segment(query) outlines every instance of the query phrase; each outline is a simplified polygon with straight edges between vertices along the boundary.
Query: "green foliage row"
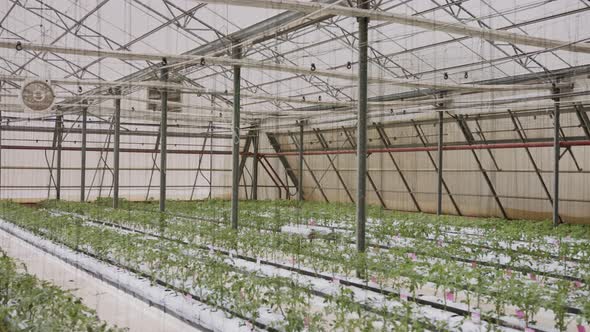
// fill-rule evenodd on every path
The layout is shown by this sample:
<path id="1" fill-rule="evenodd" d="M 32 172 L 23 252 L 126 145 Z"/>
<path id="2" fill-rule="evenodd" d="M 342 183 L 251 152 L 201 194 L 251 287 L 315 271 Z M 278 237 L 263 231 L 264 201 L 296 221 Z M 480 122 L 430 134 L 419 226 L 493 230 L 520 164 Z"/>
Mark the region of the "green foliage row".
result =
<path id="1" fill-rule="evenodd" d="M 588 319 L 589 309 L 587 294 L 588 280 L 579 289 L 566 280 L 539 278 L 538 283 L 528 280 L 527 274 L 533 270 L 524 270 L 525 274 L 506 277 L 506 271 L 492 267 L 478 266 L 457 262 L 456 256 L 475 260 L 501 249 L 500 242 L 529 241 L 528 245 L 511 253 L 509 267 L 525 267 L 535 262 L 551 263 L 555 261 L 554 255 L 547 251 L 543 232 L 538 234 L 530 230 L 523 237 L 523 230 L 504 238 L 506 230 L 498 232 L 494 229 L 476 228 L 485 232 L 487 248 L 474 247 L 469 244 L 444 238 L 450 226 L 444 222 L 431 223 L 413 220 L 408 222 L 381 218 L 372 231 L 375 240 L 386 242 L 399 235 L 413 238 L 411 246 L 394 247 L 387 249 L 376 248 L 365 255 L 358 254 L 350 244 L 351 236 L 345 235 L 330 239 L 318 239 L 309 241 L 299 236 L 277 232 L 280 225 L 304 220 L 290 204 L 274 203 L 247 203 L 241 205 L 243 216 L 240 221 L 240 232 L 236 233 L 228 229 L 225 214 L 226 201 L 211 201 L 198 203 L 174 202 L 168 204 L 169 214 L 162 215 L 148 203 L 126 203 L 123 210 L 111 210 L 104 204 L 57 203 L 51 201 L 47 206 L 83 214 L 93 219 L 104 220 L 131 228 L 145 230 L 171 238 L 186 240 L 193 244 L 233 248 L 242 254 L 253 257 L 262 257 L 272 260 L 294 259 L 298 265 L 313 268 L 316 272 L 351 275 L 361 266 L 366 270 L 365 274 L 379 280 L 380 286 L 400 290 L 418 291 L 426 282 L 434 283 L 440 292 L 463 292 L 470 307 L 475 308 L 482 302 L 493 303 L 494 309 L 489 314 L 498 317 L 503 315 L 507 306 L 512 305 L 522 309 L 525 313 L 528 321 L 532 321 L 535 314 L 542 308 L 551 309 L 555 314 L 555 327 L 563 331 L 568 322 L 567 309 L 571 305 L 582 309 L 583 314 L 575 319 L 581 322 Z M 577 257 L 588 257 L 588 241 L 560 242 L 556 253 L 565 260 Z M 318 204 L 309 204 L 314 206 L 313 217 L 319 224 L 334 225 L 343 216 L 332 208 L 322 210 Z M 588 278 L 590 269 L 588 263 L 580 262 L 569 273 Z M 437 259 L 417 260 L 408 259 L 407 253 L 416 252 L 420 249 L 419 255 Z M 425 236 L 433 232 L 445 243 L 444 250 L 438 243 Z M 195 219 L 215 220 L 220 222 L 196 222 Z M 470 229 L 478 225 L 469 224 Z"/>
<path id="2" fill-rule="evenodd" d="M 94 311 L 88 308 L 77 298 L 68 291 L 63 290 L 48 282 L 39 280 L 34 276 L 27 274 L 25 266 L 20 267 L 0 249 L 0 331 L 87 331 L 122 331 L 118 328 L 110 327 L 104 322 L 99 319 Z"/>
<path id="3" fill-rule="evenodd" d="M 342 293 L 324 297 L 321 305 L 313 301 L 313 290 L 311 285 L 297 282 L 289 278 L 270 277 L 258 272 L 242 270 L 228 263 L 226 256 L 211 252 L 200 245 L 186 245 L 172 241 L 167 241 L 142 235 L 89 224 L 79 217 L 53 214 L 46 210 L 30 208 L 11 203 L 5 203 L 2 212 L 3 218 L 55 242 L 96 256 L 101 259 L 128 269 L 140 271 L 150 276 L 153 281 L 160 280 L 177 286 L 183 294 L 198 296 L 202 301 L 225 311 L 230 316 L 229 312 L 251 321 L 257 321 L 263 311 L 269 312 L 277 318 L 271 325 L 281 330 L 292 331 L 299 331 L 305 326 L 311 331 L 332 330 L 335 325 L 355 327 L 365 331 L 403 329 L 399 313 L 390 312 L 386 310 L 375 312 L 362 309 L 343 289 Z M 218 232 L 228 236 L 218 241 L 235 241 L 236 234 L 227 228 Z M 419 330 L 422 323 L 419 319 L 407 318 L 406 328 L 411 323 L 413 330 Z M 350 306 L 342 306 L 342 296 L 349 297 Z"/>

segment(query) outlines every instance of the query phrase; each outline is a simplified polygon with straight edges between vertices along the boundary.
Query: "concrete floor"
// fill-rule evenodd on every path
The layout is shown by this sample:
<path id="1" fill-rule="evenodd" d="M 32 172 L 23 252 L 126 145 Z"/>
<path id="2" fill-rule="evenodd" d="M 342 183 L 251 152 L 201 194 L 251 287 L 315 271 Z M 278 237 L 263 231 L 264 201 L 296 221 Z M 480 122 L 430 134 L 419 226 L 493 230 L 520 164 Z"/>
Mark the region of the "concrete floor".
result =
<path id="1" fill-rule="evenodd" d="M 100 318 L 110 324 L 128 328 L 131 331 L 151 332 L 168 331 L 199 331 L 180 320 L 165 313 L 158 309 L 149 306 L 145 303 L 104 282 L 100 281 L 89 274 L 80 270 L 0 229 L 0 247 L 11 257 L 25 264 L 28 272 L 40 279 L 49 281 L 62 288 L 71 290 L 76 296 L 80 297 L 85 305 L 95 310 Z"/>

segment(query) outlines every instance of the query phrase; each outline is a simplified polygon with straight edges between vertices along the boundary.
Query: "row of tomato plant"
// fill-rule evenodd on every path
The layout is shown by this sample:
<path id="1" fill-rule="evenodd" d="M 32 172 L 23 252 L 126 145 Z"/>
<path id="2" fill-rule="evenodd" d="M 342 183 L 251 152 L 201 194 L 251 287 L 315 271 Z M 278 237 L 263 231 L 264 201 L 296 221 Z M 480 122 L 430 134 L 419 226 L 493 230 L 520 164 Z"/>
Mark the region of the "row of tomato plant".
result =
<path id="1" fill-rule="evenodd" d="M 299 283 L 289 278 L 268 276 L 261 273 L 239 269 L 228 261 L 227 257 L 211 251 L 203 249 L 201 245 L 178 243 L 131 232 L 126 232 L 107 227 L 98 227 L 87 222 L 82 218 L 69 215 L 60 215 L 44 210 L 32 209 L 7 202 L 2 210 L 3 218 L 36 234 L 122 267 L 149 275 L 153 281 L 160 280 L 179 289 L 184 293 L 196 296 L 202 301 L 244 319 L 246 323 L 264 322 L 268 327 L 288 331 L 297 331 L 305 328 L 312 331 L 329 330 L 340 327 L 346 330 L 407 329 L 409 325 L 415 330 L 430 324 L 424 319 L 413 317 L 411 311 L 402 314 L 384 309 L 368 310 L 357 302 L 346 288 L 341 288 L 339 293 L 324 295 L 319 302 L 311 285 Z M 218 229 L 219 241 L 237 242 L 230 229 Z M 231 234 L 223 239 L 220 234 Z"/>
<path id="2" fill-rule="evenodd" d="M 525 277 L 512 274 L 510 266 L 501 270 L 495 268 L 457 262 L 454 257 L 467 254 L 460 245 L 446 245 L 443 251 L 438 243 L 418 237 L 412 245 L 420 247 L 425 256 L 438 258 L 426 260 L 418 259 L 414 248 L 396 247 L 383 250 L 379 248 L 365 255 L 358 255 L 346 237 L 303 241 L 301 237 L 277 232 L 265 232 L 262 236 L 256 222 L 244 218 L 251 227 L 241 229 L 239 233 L 228 232 L 225 228 L 209 223 L 197 223 L 186 218 L 180 218 L 176 215 L 166 217 L 151 211 L 149 204 L 141 204 L 139 210 L 124 210 L 116 211 L 95 205 L 79 205 L 75 203 L 60 203 L 59 207 L 65 210 L 80 212 L 95 218 L 103 218 L 115 223 L 153 231 L 170 238 L 183 239 L 190 242 L 232 248 L 246 255 L 286 261 L 313 268 L 317 272 L 327 272 L 337 275 L 351 276 L 361 266 L 366 270 L 365 275 L 381 287 L 416 293 L 427 283 L 432 283 L 441 294 L 461 293 L 463 299 L 469 306 L 481 311 L 482 301 L 491 305 L 488 313 L 498 318 L 506 314 L 506 308 L 511 305 L 517 308 L 516 315 L 521 315 L 526 323 L 534 323 L 535 314 L 542 308 L 553 310 L 555 327 L 563 331 L 573 320 L 582 326 L 588 318 L 589 307 L 587 297 L 588 291 L 586 282 L 539 277 L 528 271 Z M 588 265 L 580 262 L 576 267 L 580 275 L 588 275 Z M 574 306 L 582 313 L 573 317 L 567 313 Z M 175 210 L 174 204 L 168 204 L 175 213 L 190 213 L 186 210 Z M 218 203 L 205 203 L 207 208 Z M 127 208 L 138 207 L 129 203 Z M 186 203 L 176 203 L 183 208 Z M 288 205 L 280 209 L 292 208 Z M 444 301 L 450 296 L 443 296 Z"/>
<path id="3" fill-rule="evenodd" d="M 426 214 L 406 213 L 387 211 L 373 206 L 368 209 L 371 221 L 368 234 L 377 240 L 387 242 L 396 236 L 422 238 L 430 235 L 430 240 L 449 242 L 457 242 L 463 246 L 478 247 L 490 247 L 496 251 L 504 251 L 516 256 L 525 254 L 539 257 L 540 259 L 555 258 L 590 259 L 590 242 L 577 240 L 587 240 L 590 236 L 590 228 L 585 225 L 572 225 L 566 224 L 554 229 L 549 221 L 530 221 L 472 218 L 449 216 L 436 217 Z M 270 201 L 252 202 L 241 202 L 240 209 L 240 222 L 242 226 L 279 230 L 281 226 L 290 224 L 313 223 L 319 226 L 352 231 L 355 226 L 353 205 L 338 203 L 327 204 L 314 202 Z M 211 200 L 198 204 L 191 202 L 169 202 L 169 213 L 181 216 L 197 216 L 214 221 L 227 223 L 229 215 L 229 202 L 220 200 Z M 157 211 L 157 205 L 148 203 L 136 203 L 126 202 L 126 207 L 135 210 Z M 479 236 L 471 236 L 469 241 L 450 235 L 475 228 Z"/>
<path id="4" fill-rule="evenodd" d="M 100 320 L 95 311 L 87 307 L 69 291 L 64 290 L 46 281 L 43 281 L 28 273 L 24 264 L 19 264 L 0 249 L 0 331 L 83 331 L 87 332 L 98 331 L 110 332 L 123 331 L 119 328 L 110 326 L 105 322 Z"/>
<path id="5" fill-rule="evenodd" d="M 528 251 L 519 250 L 505 250 L 498 244 L 504 240 L 486 235 L 487 246 L 473 245 L 474 240 L 461 241 L 454 237 L 451 241 L 441 232 L 435 232 L 429 237 L 419 236 L 415 230 L 403 224 L 398 224 L 382 222 L 376 225 L 371 232 L 373 245 L 378 244 L 382 247 L 400 250 L 413 250 L 409 247 L 418 248 L 429 256 L 453 258 L 459 257 L 464 261 L 470 261 L 476 263 L 481 260 L 485 263 L 490 263 L 503 266 L 530 274 L 552 274 L 563 275 L 572 274 L 576 277 L 583 278 L 586 264 L 571 260 L 575 257 L 585 259 L 590 253 L 587 242 L 580 241 L 569 243 L 565 242 L 555 246 L 554 252 L 542 251 L 532 254 Z M 132 210 L 111 211 L 107 213 L 100 207 L 91 208 L 78 206 L 74 203 L 61 203 L 60 207 L 69 211 L 80 211 L 96 219 L 103 218 L 117 222 L 135 223 L 136 227 L 151 227 L 155 225 L 160 225 L 159 218 L 155 213 Z M 166 233 L 173 233 L 186 226 L 195 224 L 190 217 L 167 216 L 169 226 L 162 231 Z M 240 223 L 241 227 L 257 230 L 278 231 L 276 228 L 270 227 L 261 228 L 257 223 L 246 217 Z M 350 233 L 336 233 L 332 239 L 340 238 L 341 242 L 352 241 Z"/>

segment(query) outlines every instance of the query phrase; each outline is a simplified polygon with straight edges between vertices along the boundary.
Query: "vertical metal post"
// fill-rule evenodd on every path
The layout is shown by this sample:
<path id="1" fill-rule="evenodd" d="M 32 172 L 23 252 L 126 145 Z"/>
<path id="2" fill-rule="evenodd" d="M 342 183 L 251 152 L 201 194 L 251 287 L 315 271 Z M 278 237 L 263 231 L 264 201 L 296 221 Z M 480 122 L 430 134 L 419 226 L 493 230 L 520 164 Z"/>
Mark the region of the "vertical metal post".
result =
<path id="1" fill-rule="evenodd" d="M 160 139 L 160 197 L 159 204 L 160 212 L 165 212 L 166 202 L 166 184 L 167 162 L 167 123 L 168 101 L 168 90 L 166 88 L 161 90 L 161 121 L 160 132 L 161 130 Z M 168 81 L 168 68 L 165 67 L 161 69 L 161 81 L 166 82 Z M 167 64 L 164 60 L 164 66 Z"/>
<path id="2" fill-rule="evenodd" d="M 116 89 L 115 98 L 114 102 L 115 106 L 114 123 L 114 146 L 113 150 L 114 154 L 114 160 L 113 185 L 113 208 L 118 210 L 119 204 L 119 191 L 120 169 L 120 116 L 121 108 L 120 89 Z"/>
<path id="3" fill-rule="evenodd" d="M 303 137 L 303 120 L 299 121 L 299 158 L 298 163 L 299 161 L 298 170 L 299 181 L 298 190 L 298 199 L 301 203 L 304 199 L 303 184 L 303 170 L 304 158 L 303 154 L 304 150 Z"/>
<path id="4" fill-rule="evenodd" d="M 231 208 L 231 224 L 233 229 L 238 229 L 238 215 L 239 193 L 239 178 L 240 138 L 240 94 L 241 72 L 241 66 L 233 66 L 234 103 L 233 106 L 232 133 L 232 185 Z M 233 48 L 232 56 L 237 59 L 241 58 L 241 48 L 238 46 Z"/>
<path id="5" fill-rule="evenodd" d="M 368 101 L 367 96 L 368 82 L 367 84 L 368 74 L 368 28 L 369 18 L 361 17 L 357 19 L 359 26 L 359 62 L 358 103 L 357 153 L 357 188 L 356 211 L 357 225 L 356 230 L 357 234 L 357 251 L 364 252 L 366 248 L 365 241 L 366 209 L 366 180 L 367 166 L 366 162 L 367 152 L 367 107 Z M 368 1 L 362 0 L 358 0 L 359 8 L 368 9 L 369 5 Z"/>
<path id="6" fill-rule="evenodd" d="M 56 191 L 56 199 L 59 200 L 61 199 L 61 182 L 62 160 L 62 142 L 63 136 L 62 138 L 63 126 L 63 116 L 59 114 L 56 118 L 57 134 L 57 158 Z"/>
<path id="7" fill-rule="evenodd" d="M 256 129 L 256 134 L 254 139 L 253 154 L 253 163 L 252 186 L 252 192 L 251 196 L 254 201 L 258 200 L 258 195 L 257 197 L 258 189 L 258 165 L 259 161 L 258 156 L 259 151 L 260 129 Z"/>
<path id="8" fill-rule="evenodd" d="M 86 171 L 86 163 L 87 133 L 87 102 L 88 101 L 84 100 L 82 110 L 82 122 L 81 153 L 80 186 L 80 201 L 85 203 Z"/>
<path id="9" fill-rule="evenodd" d="M 553 173 L 554 185 L 553 192 L 554 190 L 553 199 L 553 225 L 558 226 L 560 221 L 559 216 L 559 178 L 560 156 L 561 158 L 560 149 L 560 109 L 559 98 L 555 98 L 554 127 L 554 164 Z M 553 91 L 554 94 L 560 94 L 559 88 L 554 88 Z"/>
<path id="10" fill-rule="evenodd" d="M 0 200 L 3 199 L 2 194 L 3 193 L 2 188 L 2 112 L 0 109 Z"/>
<path id="11" fill-rule="evenodd" d="M 437 199 L 437 215 L 441 216 L 442 212 L 442 202 L 443 180 L 443 137 L 444 133 L 443 122 L 443 117 L 444 115 L 442 111 L 438 111 L 439 119 L 438 148 L 438 176 Z"/>
<path id="12" fill-rule="evenodd" d="M 210 132 L 210 138 L 209 142 L 210 147 L 209 162 L 210 169 L 209 170 L 209 188 L 208 199 L 212 199 L 212 191 L 213 187 L 212 183 L 213 179 L 213 139 L 213 126 L 212 122 L 209 122 Z"/>

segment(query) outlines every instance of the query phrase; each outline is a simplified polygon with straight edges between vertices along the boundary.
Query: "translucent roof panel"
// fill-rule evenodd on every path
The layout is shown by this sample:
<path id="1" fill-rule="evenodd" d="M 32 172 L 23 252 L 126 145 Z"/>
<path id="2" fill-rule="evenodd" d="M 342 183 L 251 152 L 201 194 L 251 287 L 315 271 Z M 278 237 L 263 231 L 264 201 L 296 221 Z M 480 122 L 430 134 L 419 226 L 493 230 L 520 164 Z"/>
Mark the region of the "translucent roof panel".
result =
<path id="1" fill-rule="evenodd" d="M 183 54 L 187 53 L 214 56 L 230 56 L 232 43 L 246 42 L 242 55 L 248 59 L 303 68 L 314 68 L 354 74 L 358 67 L 358 24 L 356 18 L 313 14 L 302 20 L 303 14 L 286 13 L 281 10 L 201 3 L 197 1 L 147 0 L 108 1 L 37 0 L 33 1 L 5 1 L 0 4 L 0 39 L 83 49 L 121 50 L 140 53 Z M 557 49 L 547 49 L 468 37 L 438 30 L 434 31 L 408 25 L 372 20 L 369 29 L 369 75 L 374 78 L 459 84 L 506 78 L 527 74 L 538 74 L 590 64 L 590 55 Z M 561 40 L 568 43 L 587 43 L 590 38 L 587 22 L 590 18 L 590 3 L 581 0 L 543 1 L 538 0 L 514 1 L 469 0 L 452 2 L 440 0 L 378 0 L 376 10 L 480 28 L 502 30 L 530 36 Z M 309 100 L 353 102 L 357 96 L 355 80 L 327 78 L 317 75 L 285 73 L 262 68 L 244 68 L 242 75 L 243 107 L 246 112 L 292 112 L 308 106 Z M 150 61 L 132 61 L 93 57 L 0 49 L 0 73 L 51 79 L 86 79 L 139 81 L 158 78 L 155 63 Z M 232 91 L 233 68 L 193 63 L 174 69 L 174 74 L 184 85 L 218 91 Z M 369 85 L 369 96 L 376 97 L 413 92 L 415 87 L 384 83 Z M 214 105 L 220 107 L 231 107 L 231 97 L 224 99 L 198 94 L 189 100 L 196 105 Z M 56 88 L 62 101 L 80 94 L 76 87 L 61 85 Z M 273 95 L 292 99 L 287 101 L 251 99 L 248 95 Z M 15 93 L 20 83 L 3 86 L 4 93 Z M 88 86 L 83 92 L 92 91 L 95 86 Z M 349 5 L 345 0 L 339 5 Z"/>

